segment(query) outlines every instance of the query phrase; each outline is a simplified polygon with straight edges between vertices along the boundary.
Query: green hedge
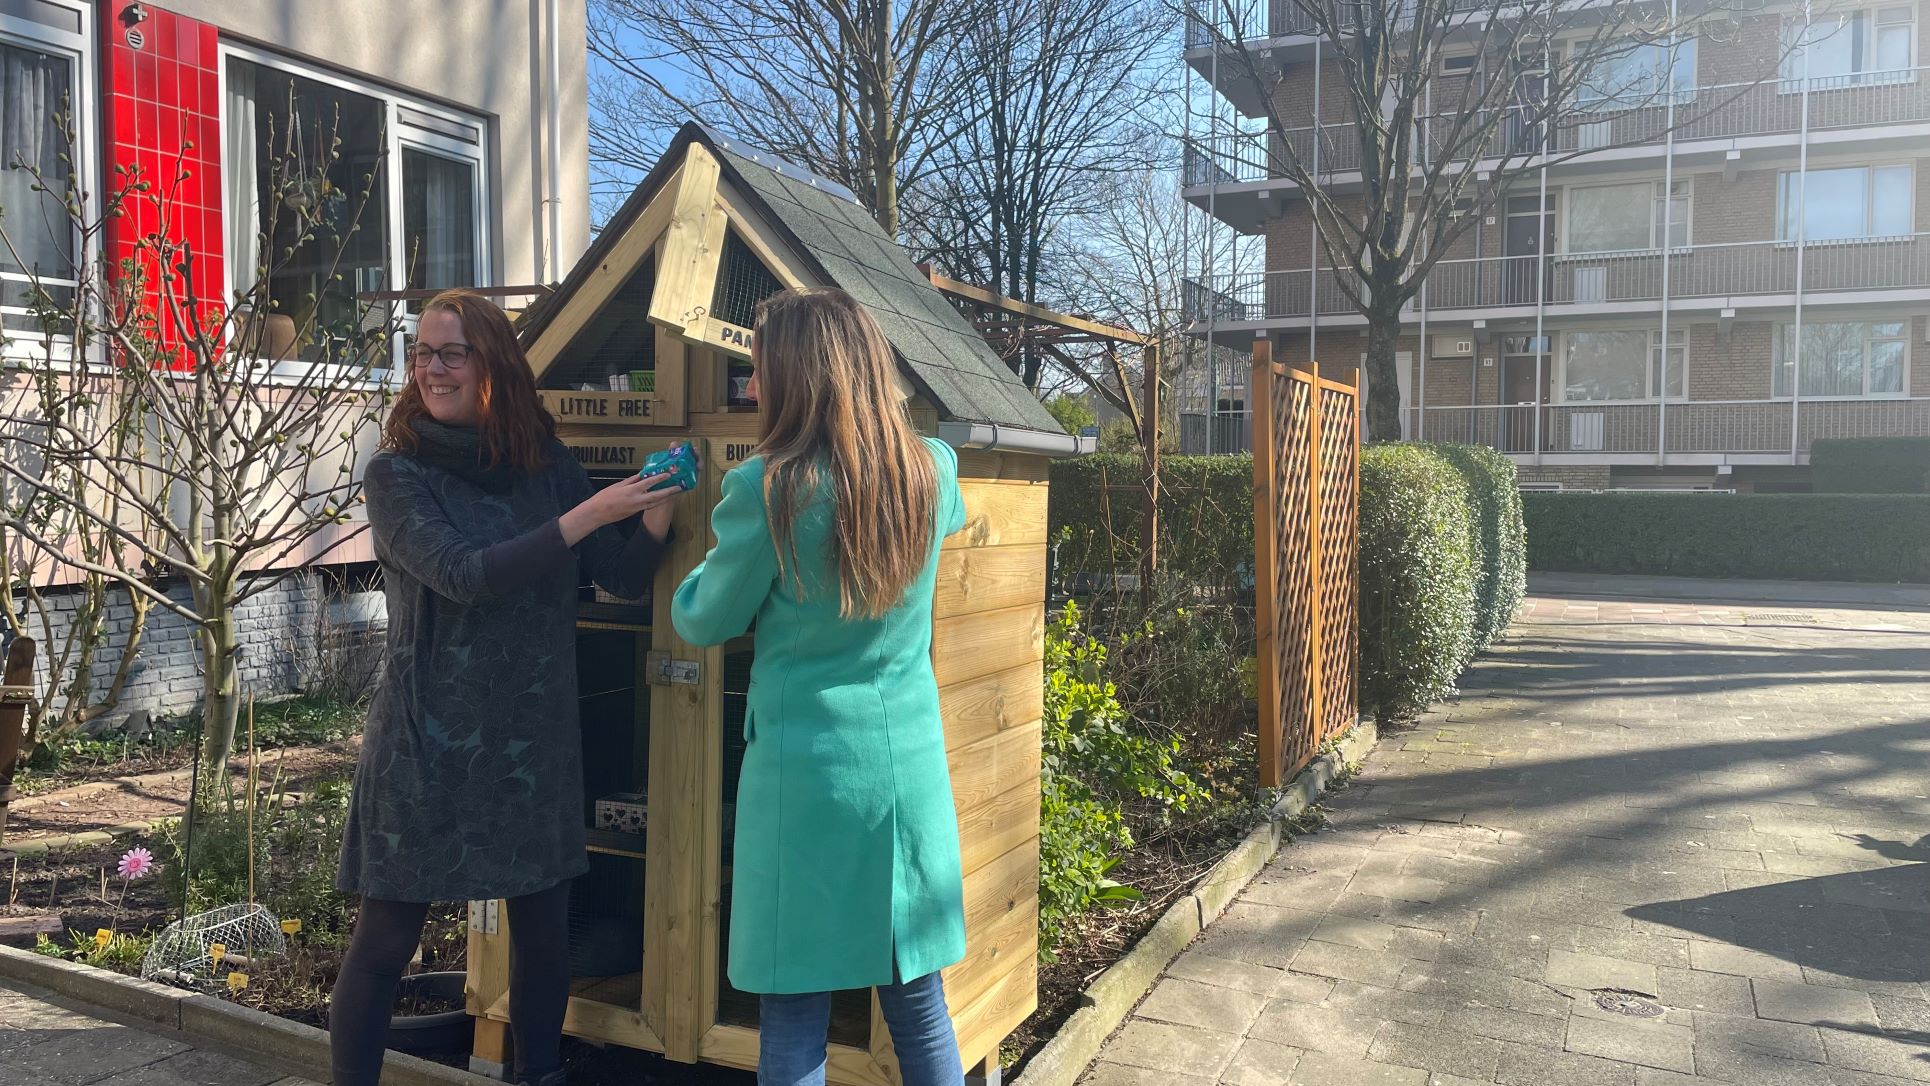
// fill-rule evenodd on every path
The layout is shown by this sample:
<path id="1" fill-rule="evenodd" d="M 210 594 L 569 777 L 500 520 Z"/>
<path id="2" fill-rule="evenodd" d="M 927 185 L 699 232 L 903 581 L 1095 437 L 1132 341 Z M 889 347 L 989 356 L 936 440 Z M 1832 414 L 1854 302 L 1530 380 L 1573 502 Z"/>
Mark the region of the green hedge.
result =
<path id="1" fill-rule="evenodd" d="M 1487 446 L 1439 444 L 1429 446 L 1458 470 L 1467 485 L 1474 519 L 1473 552 L 1478 576 L 1475 621 L 1470 656 L 1485 650 L 1508 629 L 1525 591 L 1526 537 L 1516 466 L 1508 457 Z"/>
<path id="2" fill-rule="evenodd" d="M 1656 574 L 1711 577 L 1930 582 L 1930 495 L 1621 493 L 1575 494 L 1552 492 L 1525 494 L 1529 567 L 1542 570 Z"/>
<path id="3" fill-rule="evenodd" d="M 1930 491 L 1930 438 L 1914 437 L 1819 439 L 1812 444 L 1812 486 L 1819 493 L 1887 494 L 1923 494 Z"/>
<path id="4" fill-rule="evenodd" d="M 1253 554 L 1253 460 L 1250 456 L 1162 457 L 1161 554 L 1163 571 L 1196 583 L 1222 586 L 1250 583 Z M 1057 564 L 1062 571 L 1131 574 L 1138 572 L 1143 511 L 1141 500 L 1144 461 L 1136 455 L 1098 455 L 1053 464 L 1049 519 L 1054 539 L 1062 539 Z M 1111 488 L 1102 499 L 1102 484 Z"/>
<path id="5" fill-rule="evenodd" d="M 1384 722 L 1410 716 L 1450 693 L 1475 644 L 1478 575 L 1474 550 L 1477 522 L 1466 481 L 1455 465 L 1433 448 L 1413 443 L 1370 446 L 1362 450 L 1360 508 L 1360 706 Z"/>

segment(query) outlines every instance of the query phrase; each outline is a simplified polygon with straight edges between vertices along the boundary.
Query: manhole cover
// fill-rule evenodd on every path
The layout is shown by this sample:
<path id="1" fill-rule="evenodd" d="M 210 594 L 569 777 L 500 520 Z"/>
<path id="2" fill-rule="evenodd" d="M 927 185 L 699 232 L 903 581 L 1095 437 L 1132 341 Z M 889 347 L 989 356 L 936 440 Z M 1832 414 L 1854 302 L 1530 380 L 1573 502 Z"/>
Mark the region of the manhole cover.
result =
<path id="1" fill-rule="evenodd" d="M 1652 1018 L 1661 1017 L 1664 1013 L 1664 1008 L 1658 1003 L 1650 999 L 1632 993 L 1608 991 L 1598 993 L 1595 1002 L 1601 1009 L 1637 1018 Z"/>
<path id="2" fill-rule="evenodd" d="M 1771 613 L 1744 613 L 1743 620 L 1746 625 L 1816 625 L 1815 615 L 1798 612 L 1773 612 Z"/>

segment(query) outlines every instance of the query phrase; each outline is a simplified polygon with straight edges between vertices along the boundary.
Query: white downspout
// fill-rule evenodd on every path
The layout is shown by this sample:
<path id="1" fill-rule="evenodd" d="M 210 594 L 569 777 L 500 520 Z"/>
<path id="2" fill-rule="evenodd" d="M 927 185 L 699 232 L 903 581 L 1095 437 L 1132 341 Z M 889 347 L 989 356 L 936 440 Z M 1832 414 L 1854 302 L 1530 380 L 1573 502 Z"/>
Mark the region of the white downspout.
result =
<path id="1" fill-rule="evenodd" d="M 544 30 L 547 50 L 546 127 L 547 140 L 545 172 L 546 186 L 546 248 L 543 273 L 548 284 L 561 282 L 561 231 L 560 208 L 562 198 L 561 183 L 560 81 L 559 0 L 544 0 Z"/>

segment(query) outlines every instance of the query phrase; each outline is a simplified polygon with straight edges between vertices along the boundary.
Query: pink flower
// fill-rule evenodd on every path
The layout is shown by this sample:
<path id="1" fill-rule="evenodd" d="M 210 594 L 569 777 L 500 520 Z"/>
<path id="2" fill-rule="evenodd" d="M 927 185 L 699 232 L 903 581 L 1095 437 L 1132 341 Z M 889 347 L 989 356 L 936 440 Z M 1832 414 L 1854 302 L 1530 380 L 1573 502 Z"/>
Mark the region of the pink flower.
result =
<path id="1" fill-rule="evenodd" d="M 124 879 L 133 879 L 142 877 L 150 871 L 154 862 L 152 854 L 147 849 L 138 847 L 128 851 L 120 858 L 117 870 Z"/>

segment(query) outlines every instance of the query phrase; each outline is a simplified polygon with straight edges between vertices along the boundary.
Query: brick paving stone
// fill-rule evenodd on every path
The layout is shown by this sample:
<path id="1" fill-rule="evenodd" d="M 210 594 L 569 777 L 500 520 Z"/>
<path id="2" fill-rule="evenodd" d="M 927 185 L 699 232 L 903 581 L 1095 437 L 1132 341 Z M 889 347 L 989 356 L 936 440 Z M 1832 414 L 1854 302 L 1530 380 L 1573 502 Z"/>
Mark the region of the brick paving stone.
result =
<path id="1" fill-rule="evenodd" d="M 1695 1011 L 1707 1011 L 1736 1015 L 1754 1015 L 1755 1006 L 1750 978 L 1695 970 L 1663 967 L 1657 970 L 1657 998 L 1667 1006 Z"/>
<path id="2" fill-rule="evenodd" d="M 1930 1081 L 1930 1045 L 1924 1038 L 1912 1042 L 1899 1038 L 1827 1029 L 1821 1032 L 1829 1063 L 1840 1067 L 1918 1081 Z"/>
<path id="3" fill-rule="evenodd" d="M 1442 880 L 1407 875 L 1392 874 L 1388 875 L 1356 875 L 1347 886 L 1350 892 L 1408 901 L 1434 902 L 1440 899 L 1447 886 Z"/>
<path id="4" fill-rule="evenodd" d="M 111 1025 L 77 1032 L 59 1032 L 14 1052 L 0 1068 L 0 1086 L 76 1086 L 131 1072 L 189 1050 L 189 1045 L 128 1027 Z"/>
<path id="5" fill-rule="evenodd" d="M 1910 1031 L 1930 1036 L 1930 1001 L 1878 994 L 1871 998 L 1881 1028 L 1891 1031 Z"/>
<path id="6" fill-rule="evenodd" d="M 1083 1086 L 1210 1086 L 1219 1080 L 1214 1078 L 1180 1074 L 1169 1071 L 1150 1069 L 1116 1063 L 1102 1060 L 1091 1067 L 1081 1082 Z"/>
<path id="7" fill-rule="evenodd" d="M 1330 913 L 1324 917 L 1311 936 L 1313 940 L 1378 951 L 1387 950 L 1397 931 L 1394 925 L 1372 920 Z"/>
<path id="8" fill-rule="evenodd" d="M 1566 1047 L 1568 1051 L 1639 1065 L 1687 1073 L 1694 1072 L 1693 1033 L 1689 1027 L 1626 1017 L 1611 1018 L 1576 1015 L 1569 1020 Z"/>
<path id="9" fill-rule="evenodd" d="M 213 1052 L 191 1050 L 156 1063 L 118 1074 L 111 1079 L 112 1086 L 269 1086 L 282 1080 L 283 1076 L 237 1059 Z"/>
<path id="10" fill-rule="evenodd" d="M 1819 1031 L 1809 1026 L 1710 1013 L 1697 1013 L 1693 1027 L 1698 1054 L 1719 1052 L 1821 1063 L 1825 1058 Z"/>
<path id="11" fill-rule="evenodd" d="M 1429 1074 L 1423 1069 L 1398 1067 L 1324 1053 L 1310 1052 L 1300 1060 L 1281 1086 L 1426 1086 Z"/>
<path id="12" fill-rule="evenodd" d="M 1633 1086 L 1635 1068 L 1631 1065 L 1581 1054 L 1535 1047 L 1514 1045 L 1504 1052 L 1499 1063 L 1495 1081 L 1505 1086 Z"/>
<path id="13" fill-rule="evenodd" d="M 1196 1028 L 1135 1018 L 1131 1020 L 1108 1042 L 1102 1060 L 1173 1074 L 1187 1074 L 1215 1078 L 1231 1060 L 1243 1041 L 1238 1034 Z"/>
<path id="14" fill-rule="evenodd" d="M 1354 1014 L 1330 1008 L 1276 1001 L 1261 1016 L 1249 1032 L 1251 1036 L 1311 1052 L 1321 1052 L 1358 1058 L 1365 1056 L 1375 1036 L 1386 1023 L 1379 1018 Z"/>
<path id="15" fill-rule="evenodd" d="M 1294 972 L 1310 974 L 1385 986 L 1394 986 L 1409 960 L 1395 954 L 1332 943 L 1309 941 L 1302 946 L 1290 965 Z"/>
<path id="16" fill-rule="evenodd" d="M 1289 975 L 1282 969 L 1214 956 L 1199 950 L 1189 950 L 1173 961 L 1167 968 L 1168 975 L 1219 987 L 1271 996 L 1275 994 Z"/>
<path id="17" fill-rule="evenodd" d="M 1657 987 L 1655 966 L 1643 963 L 1628 962 L 1599 955 L 1559 950 L 1550 951 L 1545 977 L 1549 983 L 1569 987 L 1593 990 L 1611 988 L 1653 993 Z"/>
<path id="18" fill-rule="evenodd" d="M 1540 1047 L 1560 1048 L 1565 1038 L 1565 1023 L 1562 1018 L 1471 1004 L 1449 1010 L 1442 1023 L 1443 1028 L 1498 1040 Z"/>
<path id="19" fill-rule="evenodd" d="M 1422 1067 L 1431 1072 L 1438 1071 L 1484 1081 L 1492 1080 L 1506 1046 L 1503 1042 L 1475 1035 L 1421 1025 L 1394 1022 L 1381 1030 L 1369 1048 L 1368 1056 L 1375 1061 L 1404 1066 Z"/>
<path id="20" fill-rule="evenodd" d="M 1288 1078 L 1305 1054 L 1302 1050 L 1256 1038 L 1249 1038 L 1244 1042 L 1231 1063 L 1221 1074 L 1220 1081 L 1228 1086 L 1276 1086 Z"/>
<path id="21" fill-rule="evenodd" d="M 1139 1017 L 1243 1035 L 1269 1003 L 1268 996 L 1179 978 L 1169 977 L 1160 981 L 1135 1012 Z"/>
<path id="22" fill-rule="evenodd" d="M 1802 982 L 1802 968 L 1794 962 L 1762 952 L 1724 943 L 1690 940 L 1690 961 L 1692 968 L 1703 971 L 1790 982 Z"/>
<path id="23" fill-rule="evenodd" d="M 1752 981 L 1757 1018 L 1838 1028 L 1877 1030 L 1879 1026 L 1876 1010 L 1870 996 L 1864 992 L 1809 984 L 1796 984 L 1756 979 Z"/>
<path id="24" fill-rule="evenodd" d="M 1439 997 L 1350 981 L 1336 983 L 1324 1006 L 1365 1017 L 1380 1017 L 1390 1021 L 1416 1025 L 1433 1025 L 1441 1022 L 1453 1006 L 1451 1001 Z"/>

